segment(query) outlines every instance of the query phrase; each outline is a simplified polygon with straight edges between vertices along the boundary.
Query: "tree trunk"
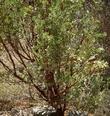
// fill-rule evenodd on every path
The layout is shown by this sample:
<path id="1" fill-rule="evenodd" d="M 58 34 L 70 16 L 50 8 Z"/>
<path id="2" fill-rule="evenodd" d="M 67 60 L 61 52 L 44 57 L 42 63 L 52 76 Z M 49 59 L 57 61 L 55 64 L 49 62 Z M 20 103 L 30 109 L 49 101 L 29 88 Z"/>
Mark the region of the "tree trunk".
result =
<path id="1" fill-rule="evenodd" d="M 61 109 L 63 108 L 59 108 L 57 109 L 56 110 L 56 116 L 64 116 L 64 110 Z"/>
<path id="2" fill-rule="evenodd" d="M 59 90 L 55 82 L 54 77 L 54 72 L 53 72 L 50 70 L 45 70 L 45 79 L 47 86 L 47 93 L 46 91 L 47 95 L 48 103 L 56 109 L 56 111 L 55 116 L 64 116 L 64 113 L 66 105 L 64 100 L 61 98 L 63 98 L 63 94 L 62 96 L 59 94 Z"/>

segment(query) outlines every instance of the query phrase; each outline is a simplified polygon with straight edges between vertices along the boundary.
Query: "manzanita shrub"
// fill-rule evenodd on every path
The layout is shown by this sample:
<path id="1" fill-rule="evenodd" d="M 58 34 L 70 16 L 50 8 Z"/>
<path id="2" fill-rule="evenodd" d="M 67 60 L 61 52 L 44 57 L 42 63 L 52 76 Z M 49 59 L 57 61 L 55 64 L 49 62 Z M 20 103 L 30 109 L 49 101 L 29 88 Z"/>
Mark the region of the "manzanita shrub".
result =
<path id="1" fill-rule="evenodd" d="M 85 0 L 23 0 L 0 0 L 0 31 L 1 57 L 0 62 L 7 71 L 11 75 L 10 78 L 14 78 L 32 86 L 37 90 L 36 94 L 39 94 L 42 99 L 48 102 L 48 104 L 54 107 L 57 111 L 57 116 L 63 116 L 67 106 L 71 102 L 78 109 L 83 110 L 87 110 L 91 109 L 94 110 L 100 100 L 100 93 L 101 75 L 103 71 L 107 64 L 102 58 L 102 54 L 104 51 L 103 47 L 99 44 L 99 40 L 103 38 L 104 34 L 100 33 L 100 22 L 91 10 L 89 10 L 91 4 Z M 94 5 L 99 5 L 100 1 L 94 0 Z"/>

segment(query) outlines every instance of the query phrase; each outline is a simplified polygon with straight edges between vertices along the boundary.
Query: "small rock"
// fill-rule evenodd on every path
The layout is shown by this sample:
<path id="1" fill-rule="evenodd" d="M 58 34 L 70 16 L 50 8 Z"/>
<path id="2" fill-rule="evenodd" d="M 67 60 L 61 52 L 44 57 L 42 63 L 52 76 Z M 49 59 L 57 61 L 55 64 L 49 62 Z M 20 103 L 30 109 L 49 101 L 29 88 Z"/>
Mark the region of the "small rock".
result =
<path id="1" fill-rule="evenodd" d="M 19 112 L 20 112 L 19 109 L 13 108 L 12 108 L 11 112 L 11 116 L 18 116 Z"/>
<path id="2" fill-rule="evenodd" d="M 87 112 L 75 111 L 70 111 L 68 115 L 69 116 L 88 116 L 88 113 Z"/>
<path id="3" fill-rule="evenodd" d="M 56 112 L 54 108 L 50 106 L 51 107 L 45 106 L 43 107 L 37 107 L 33 108 L 33 116 L 55 116 Z"/>

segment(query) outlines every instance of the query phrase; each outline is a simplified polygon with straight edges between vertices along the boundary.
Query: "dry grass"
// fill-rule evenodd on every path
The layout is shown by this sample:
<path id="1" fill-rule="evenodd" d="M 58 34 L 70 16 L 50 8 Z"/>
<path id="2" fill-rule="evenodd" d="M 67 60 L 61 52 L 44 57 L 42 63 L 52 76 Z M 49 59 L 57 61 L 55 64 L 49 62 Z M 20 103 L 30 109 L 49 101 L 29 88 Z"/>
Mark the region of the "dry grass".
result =
<path id="1" fill-rule="evenodd" d="M 0 99 L 5 99 L 10 100 L 24 95 L 24 93 L 25 95 L 28 90 L 26 86 L 26 85 L 21 84 L 23 85 L 16 84 L 15 86 L 15 84 L 11 84 L 3 82 L 4 83 L 0 83 Z"/>

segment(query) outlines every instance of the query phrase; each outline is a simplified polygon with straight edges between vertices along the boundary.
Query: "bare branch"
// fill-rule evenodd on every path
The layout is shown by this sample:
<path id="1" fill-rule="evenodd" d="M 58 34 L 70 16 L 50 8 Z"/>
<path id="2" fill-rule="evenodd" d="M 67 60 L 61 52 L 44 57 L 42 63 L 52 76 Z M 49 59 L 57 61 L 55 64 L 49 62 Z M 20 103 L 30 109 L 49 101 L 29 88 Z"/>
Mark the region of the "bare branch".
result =
<path id="1" fill-rule="evenodd" d="M 12 57 L 8 48 L 4 42 L 2 38 L 1 37 L 1 42 L 3 45 L 6 51 L 7 52 L 10 59 L 11 60 L 14 71 L 15 72 L 16 72 L 16 68 L 15 63 Z"/>
<path id="2" fill-rule="evenodd" d="M 20 80 L 23 82 L 27 83 L 27 81 L 26 81 L 18 75 L 17 76 L 16 70 L 13 74 L 13 70 L 8 67 L 10 66 L 7 66 L 0 58 L 0 62 L 6 70 L 7 70 Z"/>
<path id="3" fill-rule="evenodd" d="M 0 63 L 2 64 L 5 69 L 11 72 L 11 68 L 10 70 L 9 66 L 7 66 L 0 58 Z"/>

